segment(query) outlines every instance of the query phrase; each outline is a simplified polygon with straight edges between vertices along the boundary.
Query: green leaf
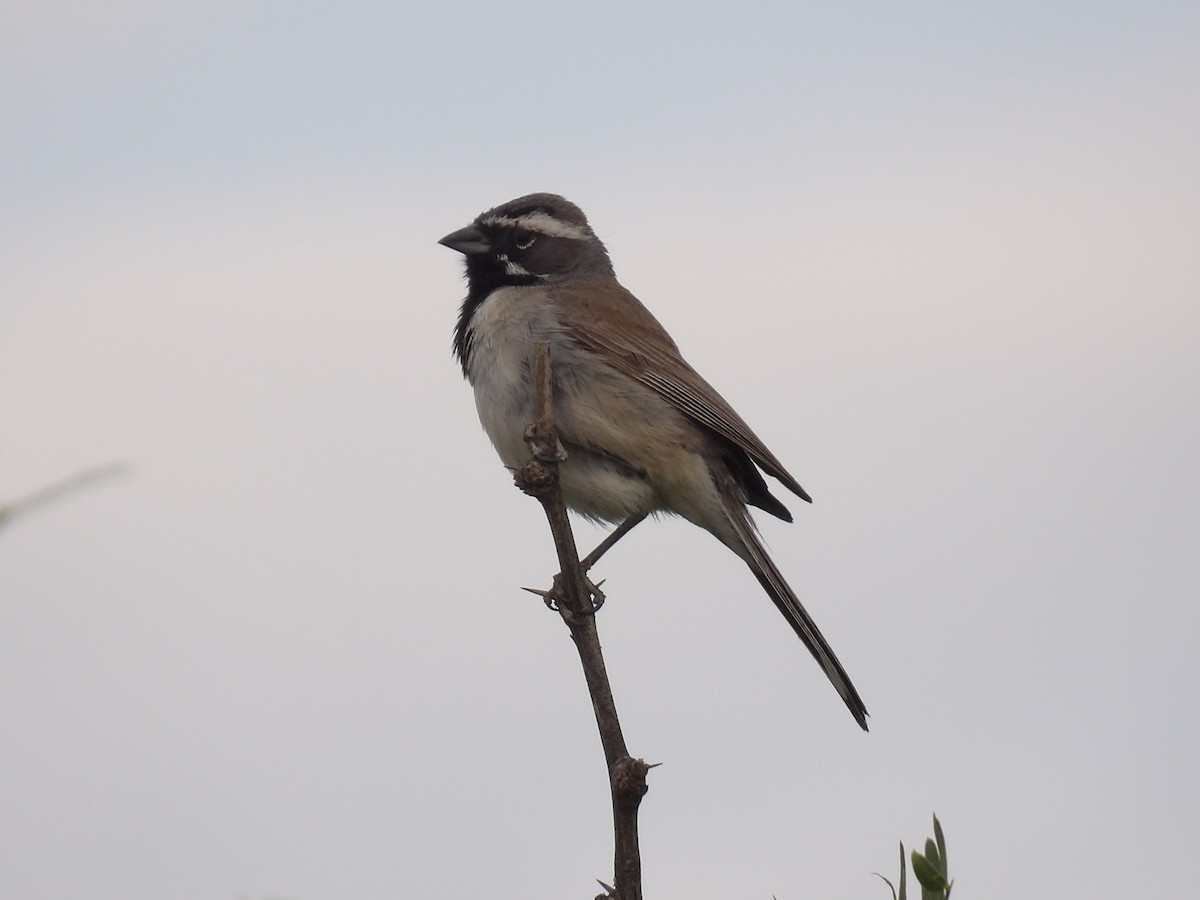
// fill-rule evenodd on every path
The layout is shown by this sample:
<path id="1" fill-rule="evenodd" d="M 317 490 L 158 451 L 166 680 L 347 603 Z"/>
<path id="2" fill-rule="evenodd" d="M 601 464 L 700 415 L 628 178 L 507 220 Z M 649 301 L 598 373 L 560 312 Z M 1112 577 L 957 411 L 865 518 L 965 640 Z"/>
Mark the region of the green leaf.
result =
<path id="1" fill-rule="evenodd" d="M 898 900 L 896 889 L 892 882 L 880 873 L 876 872 L 874 874 L 882 880 L 888 885 L 892 892 L 893 900 Z"/>
<path id="2" fill-rule="evenodd" d="M 932 839 L 927 839 L 925 845 L 925 858 L 932 864 L 936 870 L 944 876 L 945 872 L 936 845 Z"/>
<path id="3" fill-rule="evenodd" d="M 914 874 L 924 889 L 935 897 L 939 898 L 943 896 L 947 885 L 946 879 L 931 861 L 916 851 L 912 852 L 912 865 Z"/>
<path id="4" fill-rule="evenodd" d="M 941 864 L 941 870 L 944 877 L 948 879 L 949 875 L 948 861 L 944 836 L 943 831 L 937 816 L 933 814 L 933 826 Z M 947 888 L 947 896 L 949 892 Z"/>
<path id="5" fill-rule="evenodd" d="M 893 900 L 907 900 L 906 893 L 906 874 L 907 870 L 905 852 L 902 840 L 899 845 L 900 861 L 899 891 L 897 891 L 896 885 L 883 875 L 877 872 L 873 873 L 887 884 L 892 892 Z"/>

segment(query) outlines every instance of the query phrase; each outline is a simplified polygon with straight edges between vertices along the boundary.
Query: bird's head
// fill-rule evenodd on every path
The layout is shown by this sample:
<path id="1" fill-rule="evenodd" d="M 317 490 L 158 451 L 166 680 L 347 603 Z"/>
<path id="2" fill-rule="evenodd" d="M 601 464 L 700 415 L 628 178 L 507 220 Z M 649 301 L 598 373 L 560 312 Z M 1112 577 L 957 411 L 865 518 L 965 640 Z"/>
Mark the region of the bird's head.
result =
<path id="1" fill-rule="evenodd" d="M 557 194 L 536 193 L 514 199 L 482 213 L 469 225 L 442 238 L 439 243 L 465 254 L 468 278 L 473 289 L 530 284 L 573 276 L 612 275 L 612 268 L 603 244 L 592 230 L 581 208 Z"/>

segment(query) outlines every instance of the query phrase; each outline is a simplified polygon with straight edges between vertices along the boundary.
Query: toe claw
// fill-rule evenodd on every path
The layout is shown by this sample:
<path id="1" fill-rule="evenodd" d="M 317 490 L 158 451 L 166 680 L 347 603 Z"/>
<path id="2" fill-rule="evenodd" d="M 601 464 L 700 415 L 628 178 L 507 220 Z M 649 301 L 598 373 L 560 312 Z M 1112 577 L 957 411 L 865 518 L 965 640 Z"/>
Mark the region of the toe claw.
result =
<path id="1" fill-rule="evenodd" d="M 558 599 L 561 588 L 561 575 L 556 575 L 550 589 L 546 590 L 528 587 L 522 587 L 521 589 L 540 597 L 548 608 L 555 611 L 559 609 Z M 606 596 L 600 588 L 606 581 L 593 582 L 585 576 L 584 581 L 590 595 L 591 606 L 593 612 L 597 611 L 605 604 Z"/>

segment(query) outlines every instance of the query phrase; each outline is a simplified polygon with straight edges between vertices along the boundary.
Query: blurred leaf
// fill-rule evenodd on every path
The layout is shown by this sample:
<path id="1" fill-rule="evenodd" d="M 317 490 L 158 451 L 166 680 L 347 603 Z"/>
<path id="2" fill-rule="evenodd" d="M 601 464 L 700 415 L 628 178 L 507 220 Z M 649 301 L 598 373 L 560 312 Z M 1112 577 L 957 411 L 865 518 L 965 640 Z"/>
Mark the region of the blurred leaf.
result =
<path id="1" fill-rule="evenodd" d="M 39 489 L 23 497 L 5 504 L 0 503 L 0 526 L 6 525 L 16 517 L 59 499 L 66 495 L 95 483 L 126 472 L 128 468 L 124 463 L 110 463 L 83 470 Z"/>

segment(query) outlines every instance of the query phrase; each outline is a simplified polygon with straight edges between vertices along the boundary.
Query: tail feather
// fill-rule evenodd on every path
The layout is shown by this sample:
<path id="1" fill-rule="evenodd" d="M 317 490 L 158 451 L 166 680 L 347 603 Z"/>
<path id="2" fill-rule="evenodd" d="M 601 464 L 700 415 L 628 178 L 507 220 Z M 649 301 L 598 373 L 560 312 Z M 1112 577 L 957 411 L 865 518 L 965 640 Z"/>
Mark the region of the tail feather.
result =
<path id="1" fill-rule="evenodd" d="M 767 553 L 744 506 L 732 498 L 724 497 L 724 503 L 728 519 L 741 546 L 731 546 L 746 562 L 782 614 L 822 668 L 860 726 L 867 731 L 867 711 L 857 691 L 826 640 Z"/>

